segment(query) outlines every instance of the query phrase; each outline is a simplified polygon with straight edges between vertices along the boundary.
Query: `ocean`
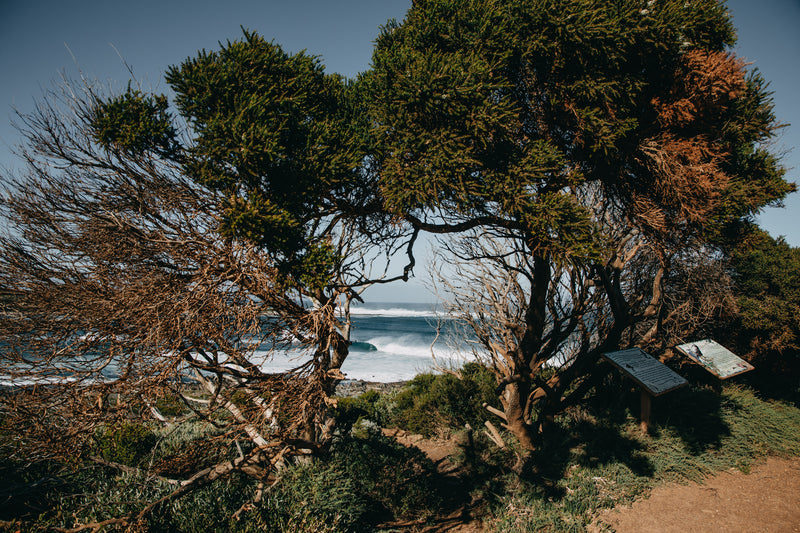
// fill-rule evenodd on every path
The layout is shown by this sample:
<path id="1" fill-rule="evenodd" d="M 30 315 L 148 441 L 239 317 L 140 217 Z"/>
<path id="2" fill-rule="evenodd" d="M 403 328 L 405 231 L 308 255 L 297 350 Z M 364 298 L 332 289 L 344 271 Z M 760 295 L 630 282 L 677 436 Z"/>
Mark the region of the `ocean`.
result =
<path id="1" fill-rule="evenodd" d="M 419 373 L 445 368 L 450 369 L 459 366 L 469 359 L 469 344 L 463 335 L 454 335 L 456 321 L 438 316 L 434 304 L 398 303 L 369 303 L 355 306 L 351 309 L 353 318 L 350 352 L 341 370 L 347 379 L 390 383 L 409 380 Z M 251 361 L 267 372 L 281 372 L 297 367 L 307 360 L 308 354 L 299 350 L 271 351 L 257 348 L 251 356 Z M 78 360 L 63 362 L 60 369 L 54 369 L 42 376 L 26 378 L 12 377 L 0 372 L 0 387 L 72 381 L 73 370 L 83 367 Z M 116 379 L 119 371 L 115 362 L 110 362 L 102 371 L 104 379 Z M 19 366 L 14 363 L 8 369 Z"/>
<path id="2" fill-rule="evenodd" d="M 435 371 L 439 368 L 454 368 L 471 359 L 468 342 L 464 341 L 464 335 L 454 335 L 456 324 L 452 319 L 444 319 L 438 315 L 434 304 L 406 303 L 366 303 L 352 306 L 353 323 L 350 352 L 342 368 L 347 379 L 381 382 L 392 382 L 409 380 L 420 372 Z M 290 353 L 273 354 L 271 359 L 266 359 L 266 353 L 254 356 L 263 355 L 260 366 L 265 370 L 272 371 L 285 370 L 302 362 L 302 358 Z"/>

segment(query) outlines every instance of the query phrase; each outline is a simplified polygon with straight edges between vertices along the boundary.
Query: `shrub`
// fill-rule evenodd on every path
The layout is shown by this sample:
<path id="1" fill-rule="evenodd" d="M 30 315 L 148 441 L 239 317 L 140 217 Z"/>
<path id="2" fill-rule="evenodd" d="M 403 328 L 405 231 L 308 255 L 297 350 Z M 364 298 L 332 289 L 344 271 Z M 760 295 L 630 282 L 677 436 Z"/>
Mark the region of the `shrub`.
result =
<path id="1" fill-rule="evenodd" d="M 392 394 L 384 395 L 373 390 L 369 390 L 356 397 L 346 397 L 338 399 L 338 404 L 334 411 L 334 415 L 337 421 L 337 425 L 343 432 L 347 432 L 362 419 L 368 419 L 384 427 L 390 420 L 390 416 L 391 408 L 389 399 Z"/>
<path id="2" fill-rule="evenodd" d="M 107 460 L 131 466 L 137 466 L 145 457 L 151 453 L 157 442 L 157 437 L 148 427 L 142 424 L 133 422 L 122 422 L 99 430 L 96 435 L 97 443 L 101 454 Z"/>
<path id="3" fill-rule="evenodd" d="M 338 443 L 334 449 L 331 461 L 331 467 L 338 472 L 344 473 L 348 479 L 352 481 L 356 493 L 367 503 L 369 514 L 378 519 L 392 517 L 397 519 L 424 518 L 433 514 L 439 507 L 441 500 L 434 486 L 436 471 L 432 462 L 417 448 L 408 448 L 380 435 L 371 434 L 365 439 L 346 439 Z"/>
<path id="4" fill-rule="evenodd" d="M 333 462 L 317 461 L 307 465 L 300 465 L 287 469 L 282 475 L 279 483 L 269 494 L 259 511 L 259 517 L 268 531 L 344 532 L 364 530 L 368 508 L 367 500 L 358 490 L 355 482 Z"/>
<path id="5" fill-rule="evenodd" d="M 391 422 L 404 429 L 430 437 L 436 435 L 440 430 L 450 431 L 461 428 L 467 423 L 475 427 L 481 426 L 486 418 L 486 411 L 483 407 L 484 402 L 497 407 L 496 381 L 492 372 L 484 366 L 476 363 L 466 363 L 460 371 L 460 377 L 450 374 L 437 375 L 428 373 L 416 376 L 395 398 L 396 408 L 391 417 Z"/>

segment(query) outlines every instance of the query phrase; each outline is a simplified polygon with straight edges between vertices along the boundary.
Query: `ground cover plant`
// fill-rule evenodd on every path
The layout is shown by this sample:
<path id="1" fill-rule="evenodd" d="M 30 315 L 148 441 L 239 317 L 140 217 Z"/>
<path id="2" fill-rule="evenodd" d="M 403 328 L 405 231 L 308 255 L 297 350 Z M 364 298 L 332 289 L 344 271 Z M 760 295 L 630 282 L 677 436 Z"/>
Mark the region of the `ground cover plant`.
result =
<path id="1" fill-rule="evenodd" d="M 658 398 L 649 436 L 640 432 L 637 416 L 638 390 L 610 375 L 594 393 L 592 401 L 574 407 L 554 419 L 554 428 L 521 476 L 512 470 L 519 447 L 500 450 L 490 439 L 476 436 L 471 453 L 455 450 L 450 460 L 458 468 L 458 477 L 445 479 L 418 449 L 405 447 L 373 430 L 357 436 L 341 435 L 329 456 L 307 464 L 299 464 L 286 468 L 280 483 L 253 504 L 259 486 L 244 475 L 218 481 L 184 499 L 163 503 L 139 527 L 147 531 L 376 531 L 402 524 L 401 531 L 431 525 L 460 506 L 469 506 L 489 531 L 585 531 L 597 510 L 641 498 L 661 483 L 697 481 L 716 471 L 734 467 L 744 472 L 767 455 L 800 456 L 800 409 L 792 405 L 760 398 L 757 392 L 744 385 L 728 384 L 719 392 L 701 384 Z M 44 530 L 54 527 L 69 528 L 82 521 L 99 521 L 143 504 L 172 490 L 141 463 L 139 468 L 125 472 L 99 464 L 51 462 L 21 463 L 7 458 L 2 464 L 3 484 L 1 518 L 7 530 Z M 204 433 L 198 427 L 193 434 L 171 435 L 165 455 Z M 459 429 L 458 423 L 436 427 L 444 419 L 431 417 L 430 435 L 444 435 Z M 395 394 L 385 395 L 392 416 L 416 407 L 393 403 Z M 435 381 L 443 391 L 454 388 L 450 379 L 442 375 L 424 378 Z M 445 406 L 459 416 L 469 416 L 470 406 L 459 412 L 459 401 Z M 376 403 L 382 401 L 371 393 L 355 400 Z M 123 433 L 135 443 L 141 435 L 127 430 Z"/>
<path id="2" fill-rule="evenodd" d="M 243 474 L 220 479 L 181 499 L 165 501 L 133 526 L 142 531 L 275 531 L 373 531 L 376 524 L 396 520 L 425 520 L 439 511 L 440 499 L 434 487 L 436 473 L 431 462 L 418 450 L 408 448 L 375 433 L 356 438 L 346 437 L 338 441 L 328 456 L 313 462 L 288 466 L 281 474 L 279 483 L 265 493 L 263 485 Z M 111 459 L 130 460 L 126 463 L 46 460 L 31 462 L 4 459 L 0 468 L 3 475 L 0 516 L 4 528 L 36 531 L 78 527 L 82 523 L 106 524 L 109 529 L 125 529 L 113 517 L 139 511 L 151 501 L 163 498 L 174 490 L 174 482 L 165 476 L 176 470 L 168 461 L 180 449 L 179 459 L 187 452 L 212 454 L 211 465 L 219 461 L 219 449 L 191 448 L 191 443 L 214 435 L 214 427 L 196 428 L 194 434 L 171 435 L 165 452 L 156 457 L 134 457 L 124 452 L 111 455 Z M 137 449 L 140 433 L 122 429 L 114 432 L 115 450 Z M 4 443 L 10 439 L 9 433 L 3 432 Z M 194 462 L 203 463 L 203 457 L 193 457 Z"/>

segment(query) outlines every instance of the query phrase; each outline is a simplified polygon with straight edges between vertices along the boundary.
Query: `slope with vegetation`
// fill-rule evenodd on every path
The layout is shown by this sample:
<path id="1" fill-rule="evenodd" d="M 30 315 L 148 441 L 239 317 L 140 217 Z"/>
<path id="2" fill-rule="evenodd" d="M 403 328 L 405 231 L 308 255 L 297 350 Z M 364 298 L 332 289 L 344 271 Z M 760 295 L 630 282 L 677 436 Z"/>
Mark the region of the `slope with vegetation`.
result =
<path id="1" fill-rule="evenodd" d="M 471 440 L 465 439 L 465 423 L 477 424 L 481 417 L 467 401 L 491 400 L 494 393 L 481 389 L 481 375 L 490 375 L 487 369 L 471 367 L 464 384 L 450 376 L 420 375 L 399 391 L 341 399 L 336 414 L 341 428 L 328 455 L 310 463 L 291 466 L 281 471 L 279 483 L 256 499 L 259 485 L 241 474 L 218 480 L 182 499 L 164 502 L 135 527 L 149 531 L 419 531 L 450 526 L 466 521 L 487 531 L 585 531 L 599 510 L 631 502 L 661 483 L 697 481 L 717 471 L 732 468 L 747 472 L 767 455 L 800 456 L 800 409 L 793 405 L 760 399 L 758 393 L 745 385 L 727 385 L 720 394 L 700 384 L 658 399 L 650 435 L 641 434 L 633 406 L 638 404 L 638 391 L 612 374 L 592 392 L 588 401 L 556 417 L 553 427 L 521 477 L 512 468 L 522 450 L 504 430 L 505 449 L 476 429 Z M 173 490 L 170 479 L 237 454 L 237 449 L 225 449 L 218 430 L 207 424 L 172 430 L 151 424 L 116 428 L 113 433 L 97 434 L 93 451 L 104 460 L 87 463 L 79 460 L 24 463 L 7 457 L 0 466 L 4 481 L 0 519 L 9 531 L 67 529 L 89 522 L 100 524 Z M 402 428 L 441 439 L 456 436 L 450 456 L 436 465 L 414 446 L 406 447 L 380 433 L 381 426 Z M 6 451 L 12 443 L 13 429 L 4 426 L 2 436 Z"/>

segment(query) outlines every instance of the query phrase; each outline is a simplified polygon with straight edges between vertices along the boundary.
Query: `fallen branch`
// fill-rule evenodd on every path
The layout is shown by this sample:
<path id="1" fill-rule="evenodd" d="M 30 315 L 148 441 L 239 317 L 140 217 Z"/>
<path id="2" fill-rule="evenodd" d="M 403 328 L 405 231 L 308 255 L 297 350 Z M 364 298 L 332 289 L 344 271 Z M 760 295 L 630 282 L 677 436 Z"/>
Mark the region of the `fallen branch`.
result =
<path id="1" fill-rule="evenodd" d="M 138 468 L 111 461 L 106 460 L 98 456 L 90 456 L 89 459 L 94 462 L 103 466 L 113 468 L 126 473 L 144 475 L 155 478 L 168 484 L 177 486 L 181 484 L 181 481 L 163 477 L 147 473 Z"/>

